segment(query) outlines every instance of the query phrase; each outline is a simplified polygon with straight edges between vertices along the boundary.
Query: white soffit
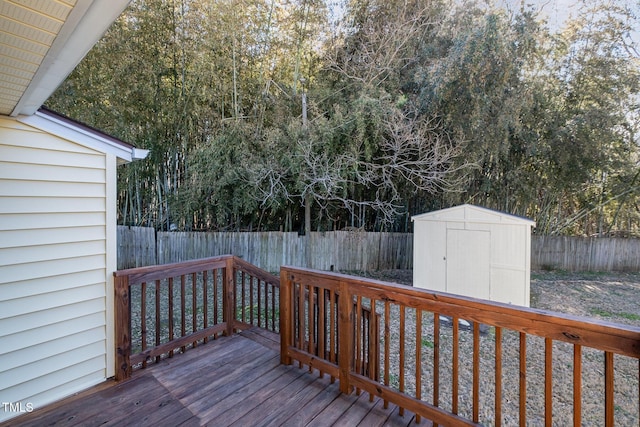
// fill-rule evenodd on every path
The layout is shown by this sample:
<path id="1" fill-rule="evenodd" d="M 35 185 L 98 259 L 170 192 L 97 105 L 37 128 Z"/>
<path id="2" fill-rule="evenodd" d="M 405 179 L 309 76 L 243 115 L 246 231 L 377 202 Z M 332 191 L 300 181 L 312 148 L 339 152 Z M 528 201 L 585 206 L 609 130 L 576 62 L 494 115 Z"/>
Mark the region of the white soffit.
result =
<path id="1" fill-rule="evenodd" d="M 0 0 L 0 115 L 30 115 L 35 113 L 76 66 L 127 6 L 130 0 Z"/>

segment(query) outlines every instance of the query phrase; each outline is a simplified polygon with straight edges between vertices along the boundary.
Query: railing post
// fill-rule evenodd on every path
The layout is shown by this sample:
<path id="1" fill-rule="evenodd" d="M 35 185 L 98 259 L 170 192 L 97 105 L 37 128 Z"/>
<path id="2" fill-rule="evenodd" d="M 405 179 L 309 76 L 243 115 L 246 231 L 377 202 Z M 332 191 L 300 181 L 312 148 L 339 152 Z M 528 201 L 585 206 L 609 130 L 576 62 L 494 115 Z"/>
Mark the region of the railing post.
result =
<path id="1" fill-rule="evenodd" d="M 281 267 L 280 272 L 280 298 L 279 302 L 280 314 L 280 328 L 281 344 L 280 359 L 282 364 L 289 365 L 293 362 L 288 354 L 288 350 L 289 346 L 293 345 L 292 336 L 293 332 L 292 305 L 293 284 L 291 280 L 291 277 L 285 269 Z"/>
<path id="2" fill-rule="evenodd" d="M 116 347 L 115 358 L 115 379 L 118 381 L 126 379 L 130 377 L 132 372 L 132 368 L 130 363 L 131 349 L 131 305 L 129 283 L 129 276 L 117 276 L 114 272 L 115 308 L 115 343 Z"/>
<path id="3" fill-rule="evenodd" d="M 353 341 L 354 326 L 353 317 L 353 298 L 349 291 L 349 284 L 344 280 L 340 282 L 338 300 L 338 328 L 339 333 L 338 342 L 338 348 L 339 350 L 338 359 L 340 391 L 345 394 L 350 394 L 352 390 L 349 379 L 354 358 Z"/>
<path id="4" fill-rule="evenodd" d="M 225 274 L 225 282 L 223 300 L 223 321 L 226 322 L 226 330 L 225 332 L 226 336 L 230 336 L 234 333 L 235 313 L 235 306 L 236 274 L 233 256 L 229 256 L 226 261 Z"/>

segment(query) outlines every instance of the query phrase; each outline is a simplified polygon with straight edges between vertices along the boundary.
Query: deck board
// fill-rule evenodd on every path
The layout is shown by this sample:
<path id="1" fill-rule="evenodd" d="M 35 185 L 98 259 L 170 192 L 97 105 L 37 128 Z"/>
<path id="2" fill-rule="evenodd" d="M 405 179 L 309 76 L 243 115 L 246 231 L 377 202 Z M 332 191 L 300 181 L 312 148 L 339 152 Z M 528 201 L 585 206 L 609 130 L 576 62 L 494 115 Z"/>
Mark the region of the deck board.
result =
<path id="1" fill-rule="evenodd" d="M 81 426 L 116 425 L 155 426 L 159 425 L 206 426 L 345 426 L 408 426 L 414 419 L 413 414 L 407 413 L 401 418 L 395 405 L 384 410 L 382 401 L 376 397 L 371 403 L 367 393 L 346 395 L 340 394 L 338 381 L 332 383 L 328 375 L 320 377 L 317 371 L 310 373 L 308 368 L 280 365 L 278 336 L 255 329 L 228 337 L 222 337 L 135 372 L 131 379 L 108 387 L 103 385 L 80 395 L 51 405 L 5 423 L 12 426 Z"/>

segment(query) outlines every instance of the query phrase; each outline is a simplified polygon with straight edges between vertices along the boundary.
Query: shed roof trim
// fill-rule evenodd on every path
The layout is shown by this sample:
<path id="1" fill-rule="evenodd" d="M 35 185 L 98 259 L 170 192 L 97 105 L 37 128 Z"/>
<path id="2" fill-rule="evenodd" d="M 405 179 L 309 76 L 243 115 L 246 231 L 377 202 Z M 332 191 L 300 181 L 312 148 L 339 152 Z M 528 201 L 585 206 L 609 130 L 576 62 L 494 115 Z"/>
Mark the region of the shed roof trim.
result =
<path id="1" fill-rule="evenodd" d="M 458 206 L 413 216 L 411 221 L 436 221 L 459 222 L 490 223 L 513 223 L 526 224 L 535 227 L 535 221 L 522 217 L 495 210 L 469 204 L 464 204 Z"/>

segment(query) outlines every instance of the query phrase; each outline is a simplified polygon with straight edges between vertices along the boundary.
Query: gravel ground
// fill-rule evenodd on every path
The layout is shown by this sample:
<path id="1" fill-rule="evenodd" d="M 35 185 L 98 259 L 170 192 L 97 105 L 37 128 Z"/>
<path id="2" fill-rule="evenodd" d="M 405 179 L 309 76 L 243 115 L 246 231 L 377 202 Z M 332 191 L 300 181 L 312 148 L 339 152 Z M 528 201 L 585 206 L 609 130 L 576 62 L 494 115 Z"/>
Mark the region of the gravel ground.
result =
<path id="1" fill-rule="evenodd" d="M 552 272 L 533 272 L 531 282 L 531 307 L 599 319 L 640 328 L 640 274 L 576 274 Z M 621 426 L 638 426 L 640 421 L 639 370 L 638 360 L 615 355 L 615 424 Z M 604 420 L 604 356 L 601 352 L 583 347 L 582 366 L 582 424 L 588 426 L 601 426 Z M 573 346 L 565 343 L 553 342 L 553 425 L 564 426 L 572 424 L 573 408 Z M 519 355 L 519 341 L 517 332 L 503 330 L 502 425 L 518 425 Z M 533 426 L 544 425 L 544 338 L 527 336 L 527 425 Z M 486 425 L 493 425 L 495 420 L 494 401 L 495 379 L 494 366 L 495 332 L 492 328 L 481 337 L 480 350 L 482 356 L 480 369 L 481 383 L 480 422 Z M 473 335 L 468 331 L 460 331 L 460 385 L 459 414 L 471 419 L 472 361 Z M 440 364 L 440 405 L 446 409 L 451 410 L 451 328 L 443 327 L 441 331 Z M 423 321 L 422 343 L 422 399 L 431 401 L 433 392 L 430 381 L 433 339 L 432 320 Z M 405 363 L 404 389 L 409 393 L 415 393 L 415 340 L 407 339 L 405 349 L 408 359 Z M 357 274 L 381 280 L 411 285 L 413 272 L 393 270 Z M 392 312 L 390 316 L 392 324 L 391 343 L 398 339 L 397 313 Z M 415 330 L 414 315 L 407 314 L 406 331 Z M 390 353 L 392 372 L 398 367 L 397 352 Z M 391 385 L 399 386 L 399 371 L 391 375 Z"/>

